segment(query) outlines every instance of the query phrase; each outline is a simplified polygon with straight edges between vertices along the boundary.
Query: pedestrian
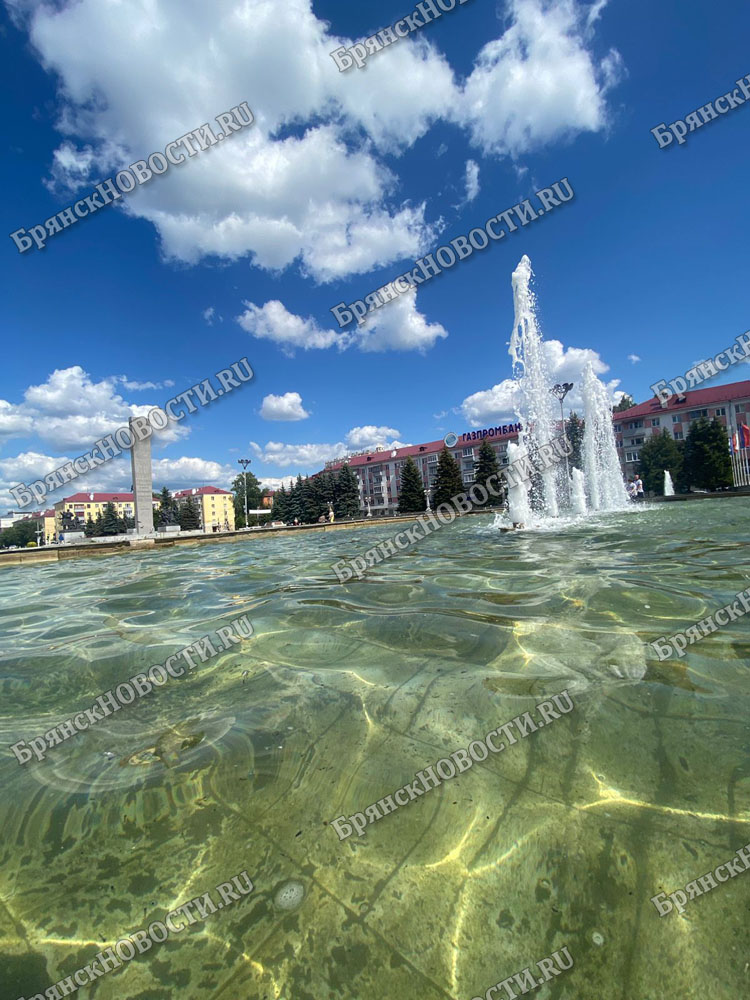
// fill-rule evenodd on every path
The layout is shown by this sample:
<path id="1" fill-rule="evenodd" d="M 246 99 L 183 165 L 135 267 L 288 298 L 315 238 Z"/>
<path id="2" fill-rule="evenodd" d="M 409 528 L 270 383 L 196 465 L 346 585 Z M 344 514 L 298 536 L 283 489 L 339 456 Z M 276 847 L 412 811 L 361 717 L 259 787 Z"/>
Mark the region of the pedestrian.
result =
<path id="1" fill-rule="evenodd" d="M 639 473 L 635 479 L 636 499 L 638 501 L 643 501 L 645 498 L 643 483 Z"/>

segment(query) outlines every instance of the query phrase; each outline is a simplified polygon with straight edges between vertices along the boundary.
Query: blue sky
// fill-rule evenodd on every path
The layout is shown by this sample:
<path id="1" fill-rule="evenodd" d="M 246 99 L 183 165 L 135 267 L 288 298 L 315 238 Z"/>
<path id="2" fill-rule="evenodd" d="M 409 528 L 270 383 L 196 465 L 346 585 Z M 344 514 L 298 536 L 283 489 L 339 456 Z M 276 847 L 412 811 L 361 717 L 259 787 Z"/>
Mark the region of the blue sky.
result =
<path id="1" fill-rule="evenodd" d="M 672 377 L 730 344 L 750 326 L 747 249 L 750 102 L 691 134 L 686 145 L 660 150 L 649 129 L 676 120 L 728 91 L 749 71 L 750 8 L 744 3 L 546 0 L 470 1 L 370 59 L 365 69 L 339 73 L 328 53 L 390 24 L 413 9 L 408 4 L 294 0 L 124 0 L 116 5 L 94 0 L 6 0 L 0 38 L 6 98 L 3 219 L 5 234 L 45 221 L 103 179 L 245 100 L 255 114 L 255 125 L 164 175 L 22 256 L 6 236 L 3 380 L 0 389 L 0 509 L 11 508 L 8 486 L 36 479 L 124 423 L 133 408 L 156 404 L 246 355 L 256 380 L 192 418 L 154 449 L 156 486 L 228 485 L 245 455 L 265 483 L 316 470 L 343 450 L 427 440 L 511 419 L 507 343 L 513 321 L 510 275 L 524 252 L 531 257 L 550 364 L 558 378 L 575 382 L 589 357 L 613 394 L 624 390 L 641 402 L 656 379 Z M 420 288 L 417 296 L 380 310 L 376 324 L 345 346 L 329 307 L 359 298 L 407 269 L 415 259 L 562 177 L 569 177 L 576 199 Z M 114 461 L 75 483 L 75 488 L 112 489 L 130 485 L 128 463 Z M 744 364 L 727 372 L 723 382 L 748 377 Z"/>

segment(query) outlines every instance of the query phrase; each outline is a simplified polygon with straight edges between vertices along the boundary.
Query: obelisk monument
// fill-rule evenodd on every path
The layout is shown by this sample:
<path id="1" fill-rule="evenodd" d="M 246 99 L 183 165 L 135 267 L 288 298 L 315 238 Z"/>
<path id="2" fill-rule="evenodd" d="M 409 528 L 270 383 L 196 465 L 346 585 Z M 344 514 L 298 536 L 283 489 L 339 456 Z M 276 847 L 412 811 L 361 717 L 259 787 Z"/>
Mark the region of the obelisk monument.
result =
<path id="1" fill-rule="evenodd" d="M 129 428 L 133 438 L 133 445 L 131 449 L 131 464 L 135 513 L 135 531 L 137 536 L 154 535 L 152 495 L 153 489 L 152 483 L 151 442 L 150 435 L 141 441 L 136 433 L 134 426 L 134 418 L 129 419 Z"/>

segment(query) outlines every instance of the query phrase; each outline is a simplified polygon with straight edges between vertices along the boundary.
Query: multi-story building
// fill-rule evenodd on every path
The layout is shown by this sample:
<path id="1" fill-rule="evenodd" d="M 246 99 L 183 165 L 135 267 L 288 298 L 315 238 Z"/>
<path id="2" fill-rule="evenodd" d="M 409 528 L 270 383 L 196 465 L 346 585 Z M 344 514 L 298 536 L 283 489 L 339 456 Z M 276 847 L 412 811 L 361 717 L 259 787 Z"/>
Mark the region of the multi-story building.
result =
<path id="1" fill-rule="evenodd" d="M 684 440 L 693 421 L 705 416 L 709 420 L 715 418 L 726 427 L 728 438 L 739 426 L 747 425 L 750 420 L 750 380 L 701 389 L 689 390 L 684 393 L 672 395 L 669 399 L 663 402 L 656 397 L 614 415 L 614 428 L 621 465 L 626 476 L 633 475 L 639 470 L 641 446 L 652 436 L 666 430 L 677 441 Z"/>
<path id="2" fill-rule="evenodd" d="M 134 518 L 135 514 L 133 493 L 123 491 L 115 493 L 78 493 L 59 501 L 54 505 L 55 517 L 55 528 L 58 533 L 62 527 L 62 515 L 64 511 L 71 512 L 82 528 L 89 517 L 94 521 L 100 512 L 103 516 L 107 504 L 112 502 L 119 517 Z M 158 498 L 152 498 L 152 504 L 155 509 L 158 505 Z"/>
<path id="3" fill-rule="evenodd" d="M 196 488 L 174 492 L 174 498 L 180 505 L 192 496 L 198 499 L 201 516 L 201 528 L 207 532 L 235 530 L 234 498 L 232 493 L 212 486 Z"/>
<path id="4" fill-rule="evenodd" d="M 487 439 L 495 450 L 501 467 L 508 464 L 507 449 L 508 442 L 517 440 L 521 424 L 508 424 L 482 430 L 466 432 L 460 435 L 451 433 L 441 440 L 390 450 L 379 447 L 370 452 L 361 452 L 329 461 L 325 467 L 326 471 L 336 471 L 347 463 L 358 478 L 361 511 L 376 516 L 385 516 L 397 513 L 399 485 L 402 469 L 408 457 L 413 458 L 422 476 L 423 483 L 431 506 L 432 490 L 435 486 L 438 456 L 446 445 L 459 465 L 464 483 L 468 488 L 474 481 L 474 472 L 482 439 Z"/>
<path id="5" fill-rule="evenodd" d="M 10 512 L 6 517 L 0 519 L 0 530 L 23 521 L 31 521 L 36 522 L 39 529 L 41 529 L 41 537 L 38 536 L 40 544 L 50 544 L 56 539 L 55 530 L 55 511 L 53 508 L 40 512 L 30 513 L 30 514 Z"/>

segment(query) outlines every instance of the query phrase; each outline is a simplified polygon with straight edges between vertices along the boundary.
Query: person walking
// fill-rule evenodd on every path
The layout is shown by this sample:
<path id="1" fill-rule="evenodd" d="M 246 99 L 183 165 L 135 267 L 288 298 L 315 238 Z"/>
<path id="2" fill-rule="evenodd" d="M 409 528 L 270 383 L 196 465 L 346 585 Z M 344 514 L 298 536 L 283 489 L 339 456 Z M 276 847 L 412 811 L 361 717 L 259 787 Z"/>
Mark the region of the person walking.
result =
<path id="1" fill-rule="evenodd" d="M 635 487 L 636 495 L 635 499 L 638 501 L 643 501 L 645 498 L 643 483 L 639 473 L 635 480 Z"/>

